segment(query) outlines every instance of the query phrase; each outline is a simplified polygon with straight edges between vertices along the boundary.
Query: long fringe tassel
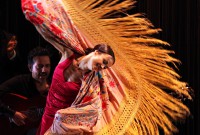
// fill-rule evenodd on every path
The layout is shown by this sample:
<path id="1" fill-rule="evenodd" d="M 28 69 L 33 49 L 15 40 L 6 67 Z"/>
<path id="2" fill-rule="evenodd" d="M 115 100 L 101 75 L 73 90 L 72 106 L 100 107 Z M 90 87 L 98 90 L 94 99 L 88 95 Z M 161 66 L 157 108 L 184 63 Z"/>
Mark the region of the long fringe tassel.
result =
<path id="1" fill-rule="evenodd" d="M 180 76 L 176 72 L 169 64 L 172 64 L 176 66 L 176 63 L 180 63 L 180 61 L 172 57 L 173 51 L 163 48 L 170 45 L 168 43 L 156 38 L 150 36 L 157 33 L 162 30 L 158 28 L 154 28 L 153 24 L 140 13 L 130 15 L 126 14 L 122 16 L 113 16 L 116 14 L 132 7 L 136 1 L 132 0 L 64 0 L 67 10 L 72 18 L 73 21 L 76 25 L 93 44 L 102 43 L 106 43 L 110 45 L 115 52 L 116 58 L 116 62 L 113 69 L 122 81 L 126 89 L 127 96 L 124 101 L 120 110 L 111 124 L 100 131 L 98 134 L 105 134 L 114 135 L 119 134 L 150 135 L 159 135 L 159 127 L 168 135 L 178 131 L 171 121 L 185 118 L 189 113 L 188 108 L 179 100 L 165 92 L 164 90 L 177 93 L 191 99 L 189 92 L 185 87 L 188 84 L 179 80 Z"/>

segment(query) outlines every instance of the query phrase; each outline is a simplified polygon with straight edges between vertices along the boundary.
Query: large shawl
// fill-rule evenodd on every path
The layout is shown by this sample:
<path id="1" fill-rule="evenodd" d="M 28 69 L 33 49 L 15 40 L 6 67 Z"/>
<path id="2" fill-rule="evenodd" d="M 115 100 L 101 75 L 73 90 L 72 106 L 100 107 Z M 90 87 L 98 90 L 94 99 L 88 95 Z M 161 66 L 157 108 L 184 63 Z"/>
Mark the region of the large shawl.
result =
<path id="1" fill-rule="evenodd" d="M 120 15 L 118 13 L 129 9 L 136 2 L 132 0 L 50 0 L 22 0 L 22 9 L 26 17 L 36 28 L 41 35 L 49 42 L 55 46 L 64 46 L 69 48 L 77 53 L 84 54 L 85 48 L 92 47 L 96 44 L 101 43 L 109 44 L 115 52 L 116 62 L 112 68 L 107 69 L 99 73 L 92 72 L 86 77 L 82 83 L 81 91 L 70 108 L 59 110 L 55 117 L 54 123 L 47 134 L 65 134 L 86 132 L 90 132 L 94 134 L 102 134 L 117 135 L 126 134 L 145 135 L 150 134 L 154 135 L 159 134 L 159 128 L 163 129 L 165 134 L 170 134 L 177 131 L 176 127 L 173 125 L 173 121 L 185 118 L 189 113 L 188 108 L 178 99 L 168 94 L 174 92 L 179 95 L 191 98 L 186 87 L 186 83 L 179 80 L 179 76 L 171 66 L 179 61 L 170 55 L 174 51 L 164 49 L 163 45 L 169 45 L 168 43 L 149 36 L 161 30 L 154 28 L 150 21 L 145 18 L 140 14 L 134 14 L 130 15 L 126 14 Z M 90 93 L 97 93 L 91 96 Z M 103 85 L 100 83 L 103 79 Z M 81 112 L 85 114 L 80 116 Z M 85 94 L 81 93 L 83 90 Z M 79 121 L 82 123 L 77 123 Z"/>

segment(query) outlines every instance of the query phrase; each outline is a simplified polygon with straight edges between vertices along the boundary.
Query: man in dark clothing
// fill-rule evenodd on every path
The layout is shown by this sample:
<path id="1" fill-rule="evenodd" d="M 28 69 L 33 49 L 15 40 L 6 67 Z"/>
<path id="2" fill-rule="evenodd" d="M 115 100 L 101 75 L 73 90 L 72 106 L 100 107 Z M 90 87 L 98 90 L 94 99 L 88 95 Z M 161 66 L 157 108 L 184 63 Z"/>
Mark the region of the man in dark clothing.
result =
<path id="1" fill-rule="evenodd" d="M 2 123 L 1 118 L 2 117 L 6 117 L 10 119 L 10 122 L 15 123 L 19 128 L 24 126 L 25 125 L 26 125 L 27 120 L 34 121 L 43 114 L 43 109 L 45 105 L 46 97 L 49 87 L 49 82 L 48 78 L 50 71 L 50 58 L 48 50 L 44 48 L 38 47 L 37 47 L 30 52 L 28 58 L 28 67 L 31 73 L 32 74 L 19 75 L 12 78 L 6 81 L 0 85 L 0 115 L 1 113 L 0 119 L 0 123 Z M 15 131 L 10 128 L 8 131 L 7 127 L 2 127 L 2 125 L 0 124 L 1 133 L 2 135 L 2 131 L 5 135 L 12 134 L 9 130 Z M 14 107 L 18 104 L 21 108 L 28 105 L 27 104 L 29 101 L 34 107 L 30 105 L 24 111 Z M 19 101 L 20 100 L 14 101 L 13 100 L 15 99 L 9 99 L 10 97 L 14 98 L 12 97 L 15 96 L 25 100 L 25 102 L 24 103 L 18 103 Z M 15 134 L 19 135 L 23 133 L 16 133 Z"/>

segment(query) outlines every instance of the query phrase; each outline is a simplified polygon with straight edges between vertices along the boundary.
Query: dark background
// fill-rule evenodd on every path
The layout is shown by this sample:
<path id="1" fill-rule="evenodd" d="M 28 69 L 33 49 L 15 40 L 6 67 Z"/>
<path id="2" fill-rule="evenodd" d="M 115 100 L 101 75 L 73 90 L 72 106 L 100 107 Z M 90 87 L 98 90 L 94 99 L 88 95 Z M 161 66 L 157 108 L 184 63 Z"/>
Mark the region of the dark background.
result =
<path id="1" fill-rule="evenodd" d="M 190 86 L 194 89 L 195 98 L 194 98 L 193 102 L 186 102 L 190 109 L 192 115 L 187 119 L 186 119 L 185 123 L 181 123 L 177 124 L 180 131 L 178 134 L 181 135 L 200 135 L 200 98 L 199 100 L 200 92 L 199 94 L 200 86 L 200 28 L 200 0 L 180 0 L 182 1 L 176 0 L 138 0 L 136 6 L 140 12 L 141 11 L 146 14 L 147 18 L 151 20 L 155 27 L 160 27 L 163 31 L 158 35 L 160 39 L 162 39 L 168 42 L 172 45 L 172 49 L 175 50 L 175 57 L 181 60 L 182 64 L 179 67 L 178 73 L 182 76 L 181 80 L 188 82 Z"/>
<path id="2" fill-rule="evenodd" d="M 179 67 L 178 73 L 182 76 L 181 80 L 188 82 L 190 86 L 194 89 L 195 99 L 191 102 L 185 102 L 189 107 L 191 111 L 191 116 L 187 118 L 185 122 L 176 124 L 180 129 L 179 135 L 200 135 L 200 128 L 198 124 L 200 124 L 200 119 L 199 115 L 200 111 L 199 97 L 200 95 L 199 91 L 200 77 L 200 40 L 200 0 L 138 0 L 132 12 L 139 13 L 137 12 L 145 13 L 146 17 L 153 23 L 155 27 L 161 28 L 163 31 L 159 33 L 161 34 L 155 35 L 159 38 L 170 43 L 172 45 L 172 49 L 175 50 L 175 57 L 181 60 L 183 62 Z M 48 47 L 55 54 L 53 64 L 57 62 L 57 53 L 38 33 L 35 29 L 33 25 L 28 22 L 25 18 L 21 10 L 20 4 L 20 0 L 1 0 L 0 5 L 0 28 L 16 34 L 18 36 L 19 46 L 20 53 L 22 54 L 25 62 L 29 50 L 33 48 L 38 45 Z M 26 73 L 27 68 L 23 69 Z"/>

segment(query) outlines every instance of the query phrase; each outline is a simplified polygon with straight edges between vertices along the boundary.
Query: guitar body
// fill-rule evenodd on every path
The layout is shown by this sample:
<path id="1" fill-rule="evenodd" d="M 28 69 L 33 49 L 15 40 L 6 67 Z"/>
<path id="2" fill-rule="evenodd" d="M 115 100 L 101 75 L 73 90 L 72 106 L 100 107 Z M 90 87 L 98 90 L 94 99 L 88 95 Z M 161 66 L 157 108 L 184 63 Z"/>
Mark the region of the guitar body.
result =
<path id="1" fill-rule="evenodd" d="M 11 108 L 15 110 L 26 114 L 29 109 L 35 107 L 40 108 L 44 108 L 46 100 L 46 97 L 40 96 L 39 96 L 32 98 L 27 98 L 16 94 L 12 94 L 12 93 L 10 94 L 6 94 L 3 99 L 2 101 Z M 25 120 L 26 124 L 22 126 L 18 126 L 16 125 L 12 122 L 10 120 L 7 116 L 1 115 L 0 116 L 0 134 L 3 135 L 26 135 L 27 132 L 32 129 L 36 129 L 39 126 L 40 122 L 41 119 L 35 119 L 33 118 Z"/>

